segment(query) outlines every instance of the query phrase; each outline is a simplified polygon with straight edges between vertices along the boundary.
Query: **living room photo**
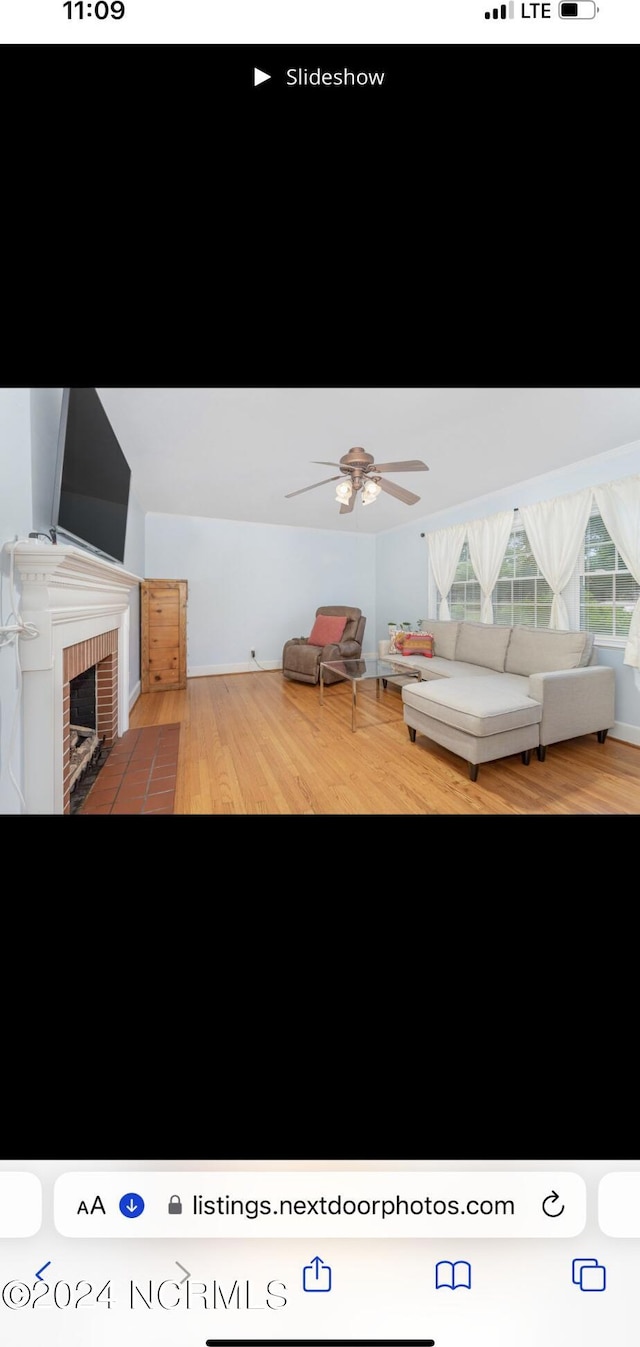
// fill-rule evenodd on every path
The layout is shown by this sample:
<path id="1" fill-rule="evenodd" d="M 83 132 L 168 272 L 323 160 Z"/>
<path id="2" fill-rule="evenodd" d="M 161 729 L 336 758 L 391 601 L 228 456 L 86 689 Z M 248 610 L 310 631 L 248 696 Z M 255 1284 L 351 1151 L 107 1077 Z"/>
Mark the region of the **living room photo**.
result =
<path id="1" fill-rule="evenodd" d="M 631 815 L 640 813 L 640 388 L 270 387 L 34 388 L 0 388 L 0 814 L 96 816 L 101 815 Z"/>

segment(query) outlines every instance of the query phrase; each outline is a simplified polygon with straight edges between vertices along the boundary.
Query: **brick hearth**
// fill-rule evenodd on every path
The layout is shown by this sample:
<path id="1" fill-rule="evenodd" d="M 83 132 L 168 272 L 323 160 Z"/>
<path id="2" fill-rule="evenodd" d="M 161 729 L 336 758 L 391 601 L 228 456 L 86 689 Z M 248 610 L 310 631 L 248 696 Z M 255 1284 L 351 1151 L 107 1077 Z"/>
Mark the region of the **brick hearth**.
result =
<path id="1" fill-rule="evenodd" d="M 103 814 L 173 814 L 174 808 L 180 728 L 179 723 L 127 731 L 115 745 L 84 802 L 77 811 L 78 815 Z"/>

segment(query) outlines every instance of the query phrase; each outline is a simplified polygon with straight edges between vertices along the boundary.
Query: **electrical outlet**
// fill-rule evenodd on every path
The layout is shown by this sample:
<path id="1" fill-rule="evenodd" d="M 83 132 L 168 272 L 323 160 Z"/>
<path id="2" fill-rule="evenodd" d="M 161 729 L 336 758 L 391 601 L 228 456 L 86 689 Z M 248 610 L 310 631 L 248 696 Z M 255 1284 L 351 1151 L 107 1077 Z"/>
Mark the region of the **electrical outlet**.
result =
<path id="1" fill-rule="evenodd" d="M 256 652 L 255 649 L 252 649 L 251 652 L 251 658 L 254 659 L 255 659 Z"/>

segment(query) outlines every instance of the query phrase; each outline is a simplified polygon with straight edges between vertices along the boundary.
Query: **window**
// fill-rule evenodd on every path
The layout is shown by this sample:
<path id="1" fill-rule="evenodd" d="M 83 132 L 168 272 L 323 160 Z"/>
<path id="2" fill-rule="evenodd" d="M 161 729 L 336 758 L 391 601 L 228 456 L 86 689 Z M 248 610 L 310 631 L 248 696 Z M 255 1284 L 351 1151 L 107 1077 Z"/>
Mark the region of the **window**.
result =
<path id="1" fill-rule="evenodd" d="M 492 595 L 494 614 L 494 623 L 501 625 L 523 625 L 535 627 L 549 627 L 551 612 L 552 590 L 542 575 L 532 551 L 524 528 L 518 527 L 512 530 L 503 561 L 499 577 Z"/>
<path id="2" fill-rule="evenodd" d="M 470 558 L 468 541 L 465 541 L 448 598 L 449 606 L 452 620 L 481 621 L 481 590 L 480 585 L 476 578 Z"/>
<path id="3" fill-rule="evenodd" d="M 492 594 L 495 624 L 549 627 L 553 594 L 550 587 L 541 574 L 532 552 L 524 528 L 517 528 L 512 531 L 502 564 L 500 575 Z M 465 541 L 448 599 L 452 620 L 481 621 L 481 590 L 470 559 L 468 542 Z"/>
<path id="4" fill-rule="evenodd" d="M 584 561 L 580 581 L 580 629 L 600 635 L 623 637 L 628 635 L 633 610 L 640 595 L 640 588 L 627 568 L 609 534 L 599 513 L 594 511 L 589 520 L 585 535 Z"/>

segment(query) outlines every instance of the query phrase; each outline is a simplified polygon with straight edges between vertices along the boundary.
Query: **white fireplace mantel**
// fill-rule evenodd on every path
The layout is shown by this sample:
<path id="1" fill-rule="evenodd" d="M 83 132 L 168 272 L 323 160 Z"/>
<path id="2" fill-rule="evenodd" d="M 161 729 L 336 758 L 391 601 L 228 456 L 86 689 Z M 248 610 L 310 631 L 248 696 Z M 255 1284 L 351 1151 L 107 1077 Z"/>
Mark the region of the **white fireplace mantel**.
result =
<path id="1" fill-rule="evenodd" d="M 25 795 L 27 813 L 63 813 L 63 730 L 63 649 L 118 628 L 118 736 L 128 729 L 129 679 L 129 608 L 131 591 L 140 584 L 140 578 L 116 564 L 74 546 L 26 540 L 13 544 L 15 573 L 20 578 L 22 619 L 37 628 L 37 638 L 20 640 L 20 658 L 23 676 Z"/>

